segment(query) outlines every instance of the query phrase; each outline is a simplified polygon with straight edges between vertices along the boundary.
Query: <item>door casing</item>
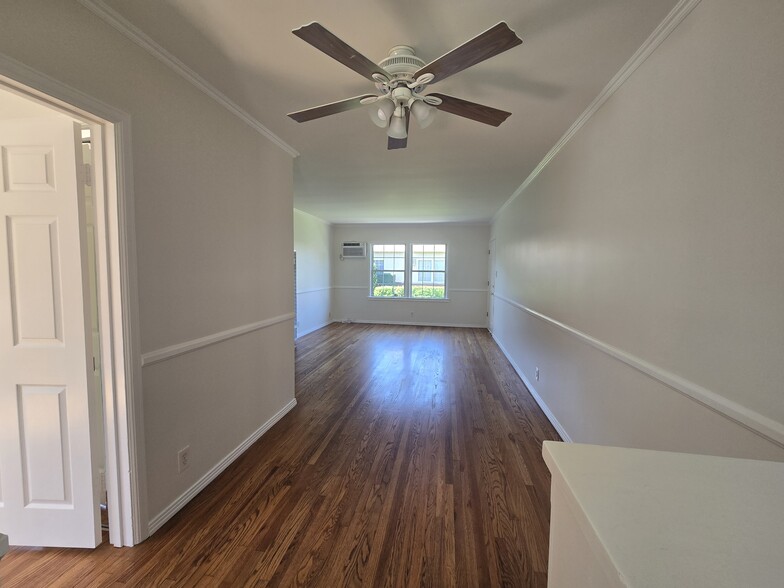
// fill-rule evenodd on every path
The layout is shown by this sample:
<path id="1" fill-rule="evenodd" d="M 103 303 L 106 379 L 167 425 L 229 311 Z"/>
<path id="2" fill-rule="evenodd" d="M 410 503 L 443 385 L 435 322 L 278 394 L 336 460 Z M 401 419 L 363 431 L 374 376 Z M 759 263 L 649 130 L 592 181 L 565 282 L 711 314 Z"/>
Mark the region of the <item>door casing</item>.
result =
<path id="1" fill-rule="evenodd" d="M 495 280 L 496 282 L 497 272 L 495 268 L 496 262 L 495 258 L 496 254 L 496 240 L 492 239 L 489 243 L 489 248 L 488 253 L 489 257 L 488 262 L 488 330 L 492 333 L 494 322 Z"/>
<path id="2" fill-rule="evenodd" d="M 94 153 L 94 183 L 96 210 L 96 257 L 101 335 L 101 361 L 104 368 L 103 376 L 104 424 L 106 439 L 106 482 L 111 508 L 109 513 L 110 541 L 116 546 L 131 546 L 143 541 L 149 535 L 147 509 L 139 328 L 131 148 L 131 120 L 128 114 L 0 53 L 0 87 L 83 121 L 91 127 Z"/>

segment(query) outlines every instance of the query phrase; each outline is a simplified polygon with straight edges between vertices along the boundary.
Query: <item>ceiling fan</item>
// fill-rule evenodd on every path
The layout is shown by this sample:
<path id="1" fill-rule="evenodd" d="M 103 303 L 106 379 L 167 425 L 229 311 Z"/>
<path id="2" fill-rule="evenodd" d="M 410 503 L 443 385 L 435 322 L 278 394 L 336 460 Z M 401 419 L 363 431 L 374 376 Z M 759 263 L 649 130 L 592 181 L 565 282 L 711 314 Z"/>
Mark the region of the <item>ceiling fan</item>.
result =
<path id="1" fill-rule="evenodd" d="M 522 40 L 503 21 L 426 65 L 410 46 L 400 45 L 392 47 L 387 58 L 375 64 L 318 23 L 314 22 L 291 31 L 298 37 L 375 83 L 379 94 L 367 94 L 287 114 L 295 121 L 304 122 L 372 104 L 370 115 L 375 125 L 387 129 L 388 149 L 406 148 L 407 144 L 409 121 L 412 114 L 423 129 L 433 121 L 436 109 L 498 127 L 511 113 L 439 93 L 422 94 L 426 87 L 521 44 Z"/>

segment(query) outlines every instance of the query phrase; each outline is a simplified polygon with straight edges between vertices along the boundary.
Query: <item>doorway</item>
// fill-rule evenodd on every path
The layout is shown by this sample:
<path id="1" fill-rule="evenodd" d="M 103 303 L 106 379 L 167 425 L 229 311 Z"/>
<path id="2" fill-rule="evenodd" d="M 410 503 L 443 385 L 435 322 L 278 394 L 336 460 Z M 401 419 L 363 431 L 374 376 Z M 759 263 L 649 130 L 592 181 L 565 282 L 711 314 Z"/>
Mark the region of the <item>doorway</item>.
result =
<path id="1" fill-rule="evenodd" d="M 75 233 L 82 236 L 81 266 L 85 273 L 82 306 L 85 321 L 83 353 L 86 399 L 80 406 L 78 386 L 2 384 L 6 403 L 15 407 L 18 426 L 9 436 L 17 440 L 19 457 L 14 464 L 7 451 L 0 462 L 0 511 L 16 499 L 22 506 L 22 519 L 33 512 L 32 527 L 58 528 L 47 524 L 45 518 L 76 509 L 72 505 L 88 496 L 87 519 L 78 542 L 73 533 L 47 536 L 23 533 L 11 544 L 93 546 L 101 540 L 99 503 L 108 505 L 108 539 L 114 546 L 133 545 L 146 538 L 147 530 L 143 486 L 143 445 L 140 397 L 135 392 L 140 379 L 136 334 L 137 316 L 134 290 L 133 231 L 130 182 L 123 172 L 129 166 L 128 116 L 0 54 L 0 92 L 15 99 L 20 117 L 49 119 L 41 125 L 70 122 L 76 135 L 73 153 L 78 159 L 80 214 Z M 46 259 L 64 259 L 68 227 L 59 218 L 37 208 L 46 198 L 27 198 L 33 207 L 29 211 L 13 210 L 2 219 L 6 233 L 18 228 L 11 237 L 5 233 L 6 281 L 16 281 L 16 289 L 27 288 L 27 307 L 52 305 L 50 325 L 26 315 L 25 333 L 50 334 L 49 340 L 29 337 L 20 345 L 20 305 L 4 300 L 10 333 L 0 333 L 18 349 L 67 347 L 63 341 L 64 319 L 73 320 L 75 306 L 62 308 L 62 290 L 73 270 L 53 264 L 44 272 L 37 263 L 18 264 L 8 273 L 15 256 L 42 253 Z M 9 182 L 17 181 L 16 192 L 24 193 L 24 183 L 42 178 L 47 185 L 30 187 L 29 196 L 65 186 L 54 182 L 54 155 L 38 148 L 49 144 L 47 139 L 31 138 L 24 149 L 25 139 L 13 139 L 14 147 L 0 148 L 1 194 L 10 194 Z M 51 287 L 43 300 L 28 294 L 37 283 L 48 283 Z M 53 382 L 62 383 L 66 376 L 51 376 Z M 9 517 L 0 513 L 0 523 L 9 524 Z M 16 514 L 11 516 L 14 526 L 21 520 Z M 77 330 L 69 326 L 69 341 Z M 89 540 L 92 528 L 97 539 Z M 44 217 L 53 222 L 38 223 Z M 90 203 L 83 197 L 89 191 Z"/>
<path id="2" fill-rule="evenodd" d="M 487 313 L 488 319 L 488 329 L 492 334 L 494 325 L 494 311 L 495 289 L 497 273 L 495 266 L 496 262 L 496 240 L 492 239 L 489 244 L 489 248 L 488 252 L 489 256 L 488 265 L 488 309 Z"/>
<path id="3" fill-rule="evenodd" d="M 298 332 L 297 295 L 297 254 L 296 249 L 293 253 L 293 272 L 294 282 L 293 287 L 294 321 L 294 341 L 296 342 L 298 336 Z"/>

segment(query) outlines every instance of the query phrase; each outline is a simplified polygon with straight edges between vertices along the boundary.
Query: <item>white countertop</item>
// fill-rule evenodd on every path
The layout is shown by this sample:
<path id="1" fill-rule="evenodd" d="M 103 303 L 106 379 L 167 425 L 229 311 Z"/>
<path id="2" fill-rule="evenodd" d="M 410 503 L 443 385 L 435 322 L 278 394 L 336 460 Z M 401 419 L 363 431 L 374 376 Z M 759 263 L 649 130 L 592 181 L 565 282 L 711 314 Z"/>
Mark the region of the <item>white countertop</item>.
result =
<path id="1" fill-rule="evenodd" d="M 562 483 L 569 506 L 609 577 L 617 579 L 619 586 L 646 587 L 784 587 L 784 463 L 544 441 L 543 456 L 553 476 L 553 484 Z"/>

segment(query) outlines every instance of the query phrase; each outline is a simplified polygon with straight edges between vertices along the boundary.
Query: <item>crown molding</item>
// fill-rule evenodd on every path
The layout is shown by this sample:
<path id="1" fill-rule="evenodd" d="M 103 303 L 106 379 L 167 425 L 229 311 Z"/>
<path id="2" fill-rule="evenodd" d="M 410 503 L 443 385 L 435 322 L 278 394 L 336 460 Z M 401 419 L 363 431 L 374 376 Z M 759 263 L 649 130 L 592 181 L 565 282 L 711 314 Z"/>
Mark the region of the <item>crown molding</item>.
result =
<path id="1" fill-rule="evenodd" d="M 164 48 L 145 33 L 108 5 L 102 0 L 77 0 L 80 4 L 103 20 L 153 56 L 205 94 L 210 97 L 253 129 L 268 139 L 284 151 L 293 157 L 299 157 L 299 152 L 287 143 L 180 60 Z"/>
<path id="2" fill-rule="evenodd" d="M 634 72 L 659 46 L 698 4 L 701 0 L 680 0 L 677 4 L 651 34 L 641 46 L 610 81 L 581 115 L 558 141 L 531 173 L 492 217 L 493 224 L 497 221 L 504 209 L 512 203 L 538 176 L 550 162 L 566 145 L 571 139 L 604 104 L 626 81 Z"/>

